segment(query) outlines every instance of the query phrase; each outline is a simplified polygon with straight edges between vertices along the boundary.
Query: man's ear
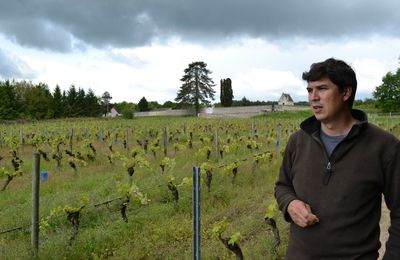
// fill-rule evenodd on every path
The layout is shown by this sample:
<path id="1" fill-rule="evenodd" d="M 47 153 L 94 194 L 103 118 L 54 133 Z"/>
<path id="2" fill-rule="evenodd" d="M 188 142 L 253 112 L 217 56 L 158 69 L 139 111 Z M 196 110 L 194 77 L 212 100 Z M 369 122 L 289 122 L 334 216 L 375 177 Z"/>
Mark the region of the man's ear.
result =
<path id="1" fill-rule="evenodd" d="M 352 88 L 350 87 L 346 87 L 342 93 L 343 97 L 343 101 L 347 101 L 351 96 L 352 92 Z"/>

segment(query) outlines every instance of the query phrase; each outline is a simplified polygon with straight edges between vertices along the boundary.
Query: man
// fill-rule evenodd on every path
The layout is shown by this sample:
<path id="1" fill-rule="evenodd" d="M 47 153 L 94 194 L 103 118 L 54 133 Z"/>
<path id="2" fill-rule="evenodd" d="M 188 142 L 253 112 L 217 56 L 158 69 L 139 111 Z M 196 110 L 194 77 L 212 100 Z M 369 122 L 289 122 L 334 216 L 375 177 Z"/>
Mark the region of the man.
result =
<path id="1" fill-rule="evenodd" d="M 286 258 L 295 260 L 310 259 L 377 259 L 380 245 L 379 238 L 380 233 L 379 224 L 381 213 L 382 194 L 391 213 L 391 224 L 389 230 L 389 238 L 386 244 L 385 260 L 400 259 L 400 141 L 394 136 L 367 122 L 367 117 L 364 112 L 352 109 L 357 85 L 356 75 L 351 67 L 341 60 L 331 58 L 311 65 L 310 72 L 303 72 L 303 79 L 307 81 L 308 100 L 314 115 L 301 123 L 301 129 L 291 136 L 287 144 L 279 176 L 275 188 L 275 195 L 280 209 L 284 214 L 285 219 L 290 222 L 290 234 Z"/>

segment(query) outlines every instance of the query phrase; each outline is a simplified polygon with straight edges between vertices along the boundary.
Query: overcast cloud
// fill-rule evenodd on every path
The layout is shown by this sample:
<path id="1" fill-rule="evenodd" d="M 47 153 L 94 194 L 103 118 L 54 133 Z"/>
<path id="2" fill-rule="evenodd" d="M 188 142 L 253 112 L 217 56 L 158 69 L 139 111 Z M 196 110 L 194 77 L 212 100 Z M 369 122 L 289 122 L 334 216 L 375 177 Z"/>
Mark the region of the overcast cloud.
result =
<path id="1" fill-rule="evenodd" d="M 31 69 L 27 63 L 16 56 L 10 53 L 4 52 L 0 47 L 0 78 L 8 79 L 9 78 L 30 78 L 35 77 L 35 72 L 32 68 Z"/>
<path id="2" fill-rule="evenodd" d="M 173 99 L 179 87 L 183 70 L 191 61 L 204 60 L 213 72 L 214 81 L 218 83 L 221 78 L 232 77 L 235 99 L 245 95 L 251 99 L 264 99 L 273 98 L 286 90 L 299 99 L 304 99 L 305 94 L 300 94 L 304 87 L 300 79 L 301 72 L 307 69 L 311 63 L 333 56 L 346 60 L 356 69 L 361 85 L 360 97 L 368 97 L 387 71 L 396 68 L 400 50 L 400 0 L 379 1 L 365 0 L 310 0 L 306 1 L 290 0 L 250 0 L 246 1 L 232 0 L 122 0 L 118 1 L 102 0 L 30 0 L 0 1 L 0 77 L 45 81 L 52 89 L 56 83 L 67 89 L 71 83 L 87 89 L 92 88 L 98 96 L 107 89 L 115 99 L 111 101 L 128 101 L 137 102 L 144 94 L 148 100 L 164 101 Z M 104 82 L 113 82 L 113 89 L 109 89 Z"/>

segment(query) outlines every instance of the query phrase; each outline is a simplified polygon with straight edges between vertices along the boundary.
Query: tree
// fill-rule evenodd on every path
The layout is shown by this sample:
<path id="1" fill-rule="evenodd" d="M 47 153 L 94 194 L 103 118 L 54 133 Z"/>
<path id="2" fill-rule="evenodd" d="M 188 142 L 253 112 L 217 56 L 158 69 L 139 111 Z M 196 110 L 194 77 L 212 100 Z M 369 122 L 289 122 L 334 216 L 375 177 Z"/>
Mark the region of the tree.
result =
<path id="1" fill-rule="evenodd" d="M 86 116 L 87 114 L 87 110 L 88 108 L 85 103 L 86 99 L 85 101 L 86 94 L 84 89 L 79 87 L 77 93 L 76 102 L 75 106 L 76 116 Z"/>
<path id="2" fill-rule="evenodd" d="M 112 98 L 109 92 L 105 91 L 102 96 L 101 99 L 102 97 L 102 102 L 104 103 L 106 107 L 106 111 L 105 113 L 106 115 L 109 111 L 109 105 L 110 101 Z"/>
<path id="3" fill-rule="evenodd" d="M 396 73 L 389 72 L 383 77 L 382 82 L 383 82 L 380 86 L 376 87 L 375 91 L 373 93 L 374 98 L 377 100 L 377 104 L 379 108 L 380 108 L 385 112 L 396 112 L 400 111 L 400 67 Z"/>
<path id="4" fill-rule="evenodd" d="M 94 94 L 93 90 L 89 88 L 89 89 L 85 97 L 85 108 L 86 106 L 85 112 L 85 116 L 96 117 L 100 115 L 101 115 L 102 109 L 100 102 L 100 98 L 99 98 Z"/>
<path id="5" fill-rule="evenodd" d="M 226 78 L 228 79 L 221 79 L 221 92 L 220 96 L 221 104 L 223 107 L 231 107 L 232 105 L 233 99 L 232 82 L 230 78 Z"/>
<path id="6" fill-rule="evenodd" d="M 38 85 L 33 85 L 31 84 L 25 85 L 25 93 L 24 97 L 25 109 L 25 117 L 33 119 L 40 119 L 51 118 L 53 113 L 51 110 L 51 104 L 52 98 L 51 94 L 47 85 L 43 83 L 39 83 Z"/>
<path id="7" fill-rule="evenodd" d="M 0 119 L 14 119 L 18 118 L 18 101 L 15 93 L 15 89 L 13 85 L 11 85 L 9 81 L 4 81 L 6 82 L 0 82 Z"/>
<path id="8" fill-rule="evenodd" d="M 77 96 L 78 94 L 74 85 L 71 85 L 69 89 L 66 94 L 66 114 L 68 117 L 72 117 L 77 116 L 76 113 L 76 106 Z"/>
<path id="9" fill-rule="evenodd" d="M 156 101 L 151 101 L 149 102 L 148 103 L 148 110 L 153 110 L 161 107 L 161 105 Z"/>
<path id="10" fill-rule="evenodd" d="M 124 118 L 128 119 L 132 119 L 134 115 L 133 115 L 135 111 L 136 106 L 134 103 L 130 102 L 123 101 L 123 102 L 118 103 L 114 104 L 114 107 L 121 113 Z"/>
<path id="11" fill-rule="evenodd" d="M 167 108 L 176 109 L 180 106 L 176 103 L 171 101 L 166 101 L 162 106 L 162 108 Z"/>
<path id="12" fill-rule="evenodd" d="M 57 84 L 54 90 L 52 102 L 51 106 L 53 113 L 53 118 L 59 118 L 63 116 L 64 114 L 64 109 L 63 111 L 64 106 L 63 103 L 61 90 L 59 86 Z"/>
<path id="13" fill-rule="evenodd" d="M 145 97 L 142 97 L 142 100 L 141 98 L 138 104 L 138 108 L 140 112 L 148 111 L 149 110 L 148 103 Z"/>
<path id="14" fill-rule="evenodd" d="M 68 105 L 67 94 L 65 90 L 63 90 L 62 94 L 62 98 L 61 98 L 63 106 L 64 104 L 63 111 L 63 117 L 68 117 L 69 109 L 68 110 Z"/>
<path id="15" fill-rule="evenodd" d="M 199 62 L 193 62 L 184 70 L 184 74 L 181 80 L 183 83 L 179 91 L 175 100 L 176 101 L 182 104 L 189 104 L 195 106 L 196 115 L 200 112 L 200 104 L 209 105 L 210 103 L 209 98 L 214 101 L 214 95 L 215 91 L 213 90 L 214 84 L 213 80 L 209 76 L 212 72 L 206 68 L 207 64 L 201 61 Z"/>
<path id="16" fill-rule="evenodd" d="M 240 101 L 240 105 L 243 106 L 251 106 L 251 104 L 252 104 L 250 100 L 249 100 L 245 97 L 243 97 Z"/>

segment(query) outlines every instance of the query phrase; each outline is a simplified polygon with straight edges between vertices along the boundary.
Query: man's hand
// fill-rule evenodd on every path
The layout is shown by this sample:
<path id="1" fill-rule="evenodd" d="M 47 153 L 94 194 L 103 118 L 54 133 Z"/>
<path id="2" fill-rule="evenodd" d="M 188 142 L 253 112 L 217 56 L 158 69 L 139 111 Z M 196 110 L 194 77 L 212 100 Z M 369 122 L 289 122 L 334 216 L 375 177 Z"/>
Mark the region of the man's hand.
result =
<path id="1" fill-rule="evenodd" d="M 307 227 L 313 225 L 318 222 L 319 222 L 319 220 L 316 215 L 313 214 L 309 205 L 299 200 L 294 200 L 289 203 L 287 210 L 294 223 L 301 227 Z"/>

